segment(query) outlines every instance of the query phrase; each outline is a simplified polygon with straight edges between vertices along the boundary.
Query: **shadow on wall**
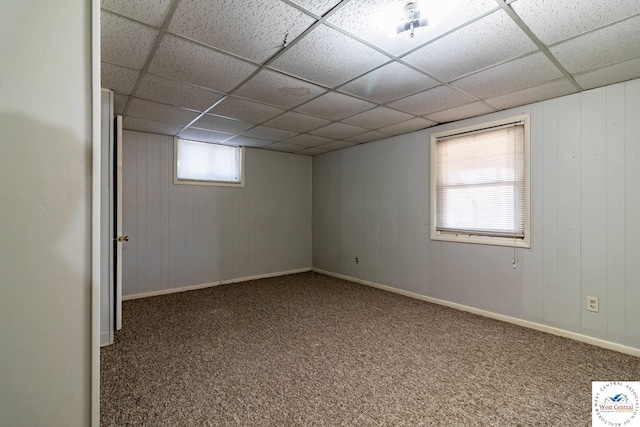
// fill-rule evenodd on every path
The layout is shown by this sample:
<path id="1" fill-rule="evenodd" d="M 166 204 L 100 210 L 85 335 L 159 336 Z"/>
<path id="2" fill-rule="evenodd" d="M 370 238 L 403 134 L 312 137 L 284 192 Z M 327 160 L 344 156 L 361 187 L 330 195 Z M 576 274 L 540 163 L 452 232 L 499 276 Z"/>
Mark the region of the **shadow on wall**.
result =
<path id="1" fill-rule="evenodd" d="M 40 121 L 36 118 L 5 111 L 0 111 L 0 243 L 0 398 L 0 425 L 86 425 L 89 419 L 90 361 L 91 348 L 90 213 L 91 188 L 90 171 L 90 144 L 85 137 Z"/>

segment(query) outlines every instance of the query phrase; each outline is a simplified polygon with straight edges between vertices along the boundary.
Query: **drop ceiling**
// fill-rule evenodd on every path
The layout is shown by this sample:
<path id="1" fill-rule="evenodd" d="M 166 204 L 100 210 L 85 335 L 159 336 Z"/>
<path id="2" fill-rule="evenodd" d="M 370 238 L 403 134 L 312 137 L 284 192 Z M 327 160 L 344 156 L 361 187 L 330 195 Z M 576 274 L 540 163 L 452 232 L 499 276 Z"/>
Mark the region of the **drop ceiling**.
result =
<path id="1" fill-rule="evenodd" d="M 407 0 L 101 0 L 101 86 L 114 90 L 115 113 L 124 115 L 124 129 L 171 135 L 201 141 L 314 155 L 454 121 L 640 77 L 640 0 L 432 0 L 426 2 L 430 25 L 390 38 L 378 24 L 381 12 L 390 6 L 403 6 Z"/>

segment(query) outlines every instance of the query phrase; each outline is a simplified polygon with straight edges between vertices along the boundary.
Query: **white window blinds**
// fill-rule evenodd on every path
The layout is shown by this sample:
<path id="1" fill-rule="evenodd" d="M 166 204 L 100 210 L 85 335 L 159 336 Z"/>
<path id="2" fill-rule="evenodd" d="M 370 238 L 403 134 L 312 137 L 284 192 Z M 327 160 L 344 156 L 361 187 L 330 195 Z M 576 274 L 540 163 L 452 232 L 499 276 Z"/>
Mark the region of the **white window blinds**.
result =
<path id="1" fill-rule="evenodd" d="M 501 237 L 524 238 L 525 222 L 525 141 L 524 122 L 518 122 L 497 127 L 444 137 L 436 140 L 436 232 L 441 233 Z"/>
<path id="2" fill-rule="evenodd" d="M 178 139 L 176 149 L 177 164 L 176 165 L 176 180 L 241 183 L 242 173 L 241 169 L 242 165 L 242 153 L 241 148 L 229 146 Z"/>

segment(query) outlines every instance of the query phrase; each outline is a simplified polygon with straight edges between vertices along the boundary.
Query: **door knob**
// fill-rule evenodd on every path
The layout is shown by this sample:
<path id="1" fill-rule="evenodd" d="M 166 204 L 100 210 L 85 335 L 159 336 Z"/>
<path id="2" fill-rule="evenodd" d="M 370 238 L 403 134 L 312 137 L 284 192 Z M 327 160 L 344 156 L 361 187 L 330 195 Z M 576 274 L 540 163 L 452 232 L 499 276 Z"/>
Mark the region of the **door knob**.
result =
<path id="1" fill-rule="evenodd" d="M 115 239 L 118 242 L 122 242 L 129 241 L 129 236 L 119 236 Z"/>

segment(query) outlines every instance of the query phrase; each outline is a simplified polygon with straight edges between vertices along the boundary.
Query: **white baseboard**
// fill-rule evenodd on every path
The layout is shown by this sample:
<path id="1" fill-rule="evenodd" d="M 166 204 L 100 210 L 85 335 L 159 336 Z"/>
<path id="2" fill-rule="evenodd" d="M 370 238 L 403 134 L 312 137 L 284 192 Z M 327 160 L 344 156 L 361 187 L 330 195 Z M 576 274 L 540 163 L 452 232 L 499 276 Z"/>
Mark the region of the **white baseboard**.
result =
<path id="1" fill-rule="evenodd" d="M 518 318 L 504 315 L 465 305 L 430 297 L 424 295 L 361 279 L 315 268 L 312 268 L 312 271 L 334 277 L 392 292 L 413 298 L 475 314 L 532 329 L 590 344 L 596 346 L 616 351 L 633 356 L 640 357 L 640 349 L 608 341 L 577 333 L 542 324 Z"/>
<path id="2" fill-rule="evenodd" d="M 150 292 L 127 295 L 122 296 L 122 301 L 144 298 L 182 292 L 202 289 L 221 285 L 241 282 L 265 278 L 275 277 L 311 271 L 310 267 L 305 268 L 279 272 L 268 273 L 257 275 L 223 280 L 207 283 L 195 285 L 176 288 L 172 288 Z"/>
<path id="3" fill-rule="evenodd" d="M 176 288 L 172 288 L 149 292 L 135 294 L 125 295 L 121 296 L 123 301 L 144 298 L 169 294 L 194 290 L 202 289 L 206 288 L 220 285 L 221 284 L 220 280 L 215 282 L 195 285 Z"/>
<path id="4" fill-rule="evenodd" d="M 222 280 L 220 284 L 229 284 L 247 281 L 281 276 L 306 272 L 312 271 L 310 267 L 306 267 L 308 268 L 303 268 L 299 269 L 280 272 L 268 273 L 259 275 L 249 276 L 238 278 Z"/>

